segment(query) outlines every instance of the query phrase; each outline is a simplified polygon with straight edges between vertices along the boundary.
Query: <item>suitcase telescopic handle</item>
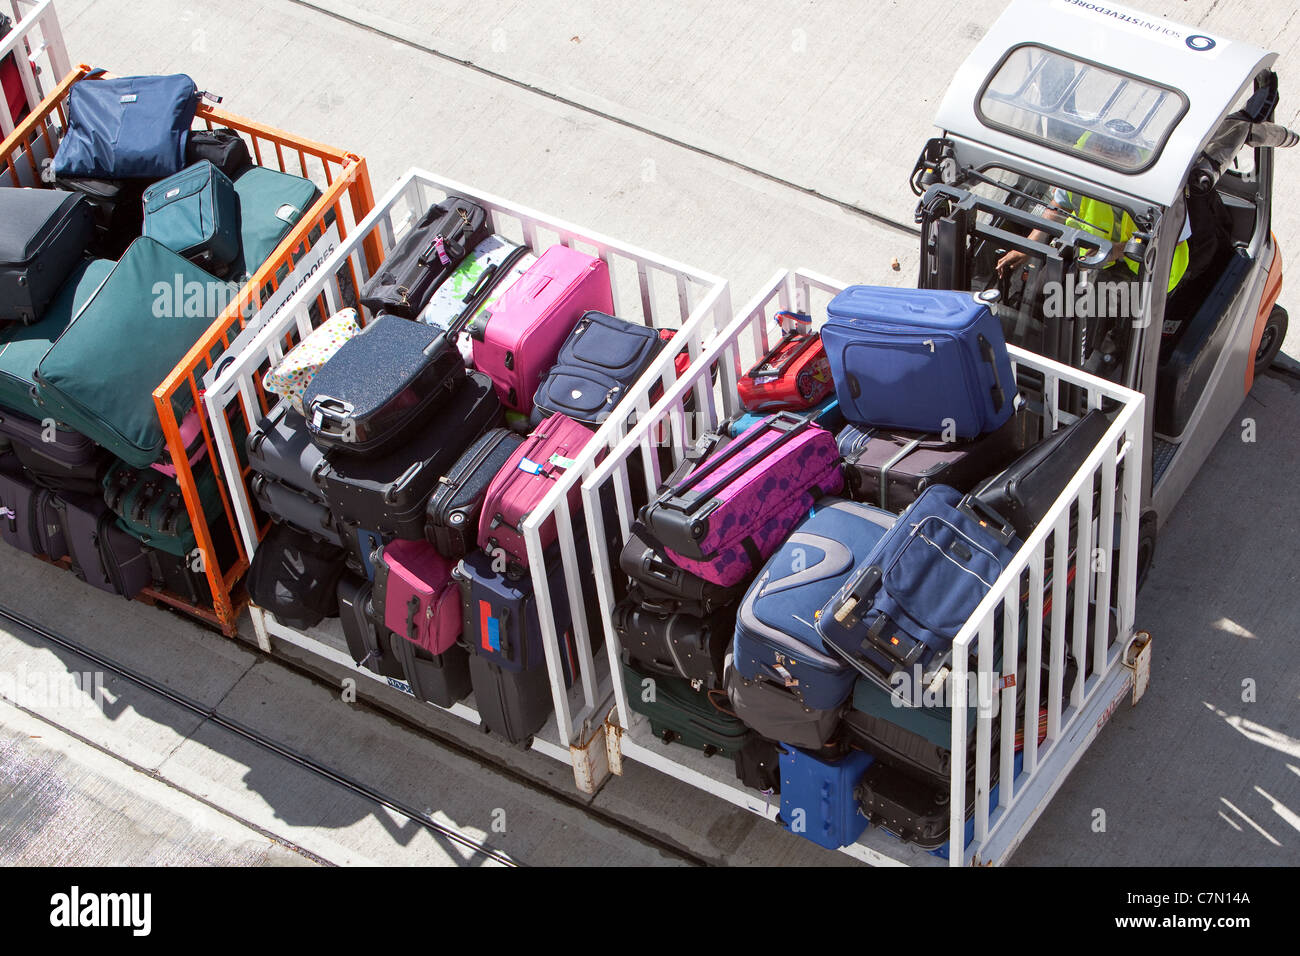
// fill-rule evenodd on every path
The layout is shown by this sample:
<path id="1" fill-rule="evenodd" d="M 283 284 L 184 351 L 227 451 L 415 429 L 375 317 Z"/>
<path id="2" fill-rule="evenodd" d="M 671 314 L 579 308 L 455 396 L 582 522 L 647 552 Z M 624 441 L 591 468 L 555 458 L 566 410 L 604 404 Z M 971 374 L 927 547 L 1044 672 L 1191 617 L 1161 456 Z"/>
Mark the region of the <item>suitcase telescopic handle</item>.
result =
<path id="1" fill-rule="evenodd" d="M 779 342 L 772 347 L 744 376 L 752 379 L 762 375 L 782 376 L 798 358 L 820 341 L 820 335 L 816 332 L 801 332 L 795 328 L 784 333 Z M 769 368 L 771 361 L 794 339 L 801 339 L 797 347 L 792 350 L 779 365 Z"/>
<path id="2" fill-rule="evenodd" d="M 992 372 L 993 380 L 990 392 L 994 405 L 994 412 L 1000 412 L 1006 400 L 1006 397 L 1000 379 L 996 357 L 993 346 L 985 336 L 981 334 L 978 338 L 978 342 L 982 358 L 989 366 Z"/>
<path id="3" fill-rule="evenodd" d="M 772 429 L 782 431 L 777 439 L 764 449 L 764 455 L 770 455 L 812 426 L 811 418 L 788 412 L 780 412 L 765 420 L 761 427 L 750 429 L 748 433 L 724 448 L 720 454 L 707 460 L 683 482 L 658 500 L 662 502 L 675 502 L 684 513 L 691 513 L 700 509 L 714 492 L 719 490 L 736 475 L 728 476 L 715 487 L 710 486 L 707 493 L 696 488 L 724 465 Z M 686 494 L 693 491 L 693 495 Z"/>

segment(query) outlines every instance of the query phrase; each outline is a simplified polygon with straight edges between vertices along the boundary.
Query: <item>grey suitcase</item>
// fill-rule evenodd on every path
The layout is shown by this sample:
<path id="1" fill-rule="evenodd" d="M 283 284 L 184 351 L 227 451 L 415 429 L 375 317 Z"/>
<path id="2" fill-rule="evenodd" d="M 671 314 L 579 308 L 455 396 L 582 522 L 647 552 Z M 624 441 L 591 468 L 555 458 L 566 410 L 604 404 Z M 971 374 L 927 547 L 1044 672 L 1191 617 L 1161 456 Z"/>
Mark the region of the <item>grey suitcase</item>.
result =
<path id="1" fill-rule="evenodd" d="M 328 507 L 323 500 L 260 474 L 253 474 L 250 485 L 254 498 L 262 508 L 273 520 L 284 521 L 322 540 L 340 547 L 344 546 L 338 527 Z"/>
<path id="2" fill-rule="evenodd" d="M 305 420 L 286 401 L 280 403 L 260 421 L 246 441 L 250 467 L 256 472 L 295 488 L 323 497 L 323 491 L 318 484 L 318 476 L 323 469 L 323 452 L 311 441 Z"/>
<path id="3" fill-rule="evenodd" d="M 90 206 L 82 197 L 57 190 L 43 189 L 3 188 L 0 192 L 0 321 L 19 321 L 29 325 L 40 319 L 62 285 L 85 254 L 93 235 L 93 220 Z"/>
<path id="4" fill-rule="evenodd" d="M 153 575 L 146 546 L 118 526 L 116 514 L 97 497 L 65 495 L 54 498 L 54 507 L 58 510 L 74 574 L 90 585 L 106 592 L 133 598 L 152 583 Z"/>

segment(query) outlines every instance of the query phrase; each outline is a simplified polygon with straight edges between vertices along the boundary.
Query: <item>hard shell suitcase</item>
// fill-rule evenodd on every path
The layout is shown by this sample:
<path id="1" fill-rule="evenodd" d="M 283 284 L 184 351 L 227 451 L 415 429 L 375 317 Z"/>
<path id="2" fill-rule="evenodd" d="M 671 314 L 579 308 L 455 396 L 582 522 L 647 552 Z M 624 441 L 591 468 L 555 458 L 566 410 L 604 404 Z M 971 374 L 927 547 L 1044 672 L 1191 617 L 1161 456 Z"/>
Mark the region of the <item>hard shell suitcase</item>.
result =
<path id="1" fill-rule="evenodd" d="M 440 478 L 448 472 L 468 442 L 500 422 L 501 406 L 487 377 L 471 371 L 449 402 L 427 418 L 400 448 L 383 456 L 329 455 L 319 474 L 329 506 L 347 534 L 356 529 L 368 529 L 381 537 L 390 536 L 423 540 L 427 503 Z"/>
<path id="2" fill-rule="evenodd" d="M 851 497 L 897 513 L 906 507 L 928 486 L 942 484 L 966 492 L 1011 461 L 1022 447 L 1023 420 L 1014 414 L 1000 428 L 973 439 L 946 443 L 940 435 L 882 429 L 861 430 L 851 425 L 839 443 L 844 459 L 845 487 Z"/>
<path id="3" fill-rule="evenodd" d="M 474 366 L 491 377 L 505 406 L 526 414 L 531 413 L 533 398 L 540 383 L 555 363 L 561 345 L 587 311 L 613 312 L 612 293 L 608 265 L 603 261 L 558 244 L 544 251 L 535 264 L 470 325 Z"/>
<path id="4" fill-rule="evenodd" d="M 480 310 L 503 293 L 510 281 L 526 271 L 526 260 L 536 261 L 526 246 L 516 244 L 498 235 L 489 235 L 472 248 L 444 281 L 439 284 L 417 319 L 421 323 L 446 330 L 473 322 Z"/>
<path id="5" fill-rule="evenodd" d="M 68 494 L 55 496 L 53 504 L 59 515 L 73 573 L 84 582 L 103 591 L 132 599 L 153 582 L 146 546 L 117 526 L 117 516 L 98 498 Z"/>
<path id="6" fill-rule="evenodd" d="M 652 733 L 665 743 L 674 743 L 700 751 L 709 756 L 719 755 L 735 759 L 754 737 L 750 730 L 736 715 L 714 704 L 715 695 L 705 690 L 695 690 L 687 680 L 645 672 L 633 664 L 624 661 L 621 665 L 629 707 L 649 719 Z"/>
<path id="7" fill-rule="evenodd" d="M 324 454 L 310 439 L 304 419 L 287 403 L 279 403 L 261 420 L 246 440 L 249 464 L 254 471 L 296 489 L 323 497 L 320 475 L 324 468 Z"/>
<path id="8" fill-rule="evenodd" d="M 206 159 L 150 186 L 143 194 L 143 235 L 153 238 L 215 275 L 224 276 L 239 253 L 238 202 L 230 179 Z"/>
<path id="9" fill-rule="evenodd" d="M 472 690 L 469 665 L 470 655 L 459 645 L 453 645 L 441 654 L 433 655 L 423 648 L 385 629 L 380 629 L 381 642 L 386 639 L 393 657 L 399 662 L 404 679 L 413 697 L 446 708 L 468 696 Z"/>
<path id="10" fill-rule="evenodd" d="M 778 342 L 751 368 L 737 382 L 739 396 L 746 409 L 768 413 L 780 410 L 806 410 L 817 406 L 833 393 L 834 388 L 828 360 L 818 331 L 803 331 L 812 323 L 809 316 L 792 313 L 780 313 L 775 318 L 784 326 L 797 321 L 798 326 L 786 331 Z"/>
<path id="11" fill-rule="evenodd" d="M 1101 410 L 1093 409 L 1079 420 L 1058 430 L 1030 448 L 1000 473 L 988 478 L 975 489 L 973 496 L 1011 523 L 1020 538 L 1027 538 L 1103 438 L 1111 422 Z"/>
<path id="12" fill-rule="evenodd" d="M 26 415 L 0 408 L 0 435 L 10 438 L 13 452 L 38 484 L 51 490 L 93 494 L 98 492 L 100 479 L 106 467 L 108 456 L 94 442 L 71 430 L 59 428 L 55 422 L 39 421 Z"/>
<path id="13" fill-rule="evenodd" d="M 429 499 L 426 509 L 425 537 L 445 557 L 455 560 L 462 558 L 475 546 L 480 515 L 490 484 L 525 439 L 507 428 L 494 428 L 482 435 L 451 467 L 440 479 Z"/>
<path id="14" fill-rule="evenodd" d="M 553 710 L 553 698 L 548 673 L 545 667 L 517 671 L 505 668 L 499 659 L 469 653 L 469 670 L 475 705 L 484 728 L 512 744 L 527 744 L 532 736 L 542 729 Z"/>
<path id="15" fill-rule="evenodd" d="M 386 312 L 407 319 L 415 319 L 429 301 L 435 289 L 450 276 L 465 256 L 490 234 L 486 209 L 471 200 L 457 195 L 448 195 L 444 200 L 431 206 L 392 250 L 361 291 L 361 303 L 373 313 Z"/>
<path id="16" fill-rule="evenodd" d="M 272 520 L 287 522 L 299 529 L 336 546 L 343 547 L 344 543 L 334 518 L 324 500 L 315 496 L 255 473 L 250 479 L 250 489 L 255 500 Z"/>
<path id="17" fill-rule="evenodd" d="M 1016 385 L 1000 322 L 983 302 L 966 293 L 852 285 L 832 299 L 821 333 L 841 407 L 848 421 L 859 425 L 937 433 L 950 429 L 957 438 L 972 438 L 997 428 L 1013 413 Z"/>
<path id="18" fill-rule="evenodd" d="M 240 253 L 228 272 L 230 278 L 236 282 L 254 274 L 271 256 L 274 251 L 301 219 L 306 216 L 320 198 L 320 191 L 310 180 L 264 166 L 252 165 L 232 179 L 239 207 Z"/>
<path id="19" fill-rule="evenodd" d="M 3 188 L 0 192 L 0 322 L 20 322 L 30 325 L 38 321 L 85 254 L 94 232 L 90 206 L 80 197 L 49 189 Z"/>
<path id="20" fill-rule="evenodd" d="M 45 412 L 94 440 L 133 466 L 145 468 L 161 456 L 165 443 L 152 393 L 217 317 L 208 309 L 226 301 L 229 293 L 214 277 L 150 238 L 136 240 L 36 366 L 37 396 Z M 205 290 L 205 308 L 192 310 L 184 306 L 196 286 Z M 180 417 L 188 410 L 189 390 L 182 390 L 176 411 Z M 174 290 L 179 288 L 188 290 L 183 297 Z M 158 285 L 168 290 L 160 297 Z"/>
<path id="21" fill-rule="evenodd" d="M 592 430 L 558 413 L 541 423 L 514 452 L 488 487 L 479 521 L 477 544 L 489 552 L 502 549 L 519 570 L 528 567 L 528 555 L 521 527 L 523 521 L 579 456 L 594 434 Z M 556 538 L 555 520 L 552 516 L 539 530 L 542 548 L 547 548 Z M 581 512 L 579 483 L 575 482 L 568 495 L 571 517 L 577 522 Z"/>
<path id="22" fill-rule="evenodd" d="M 464 360 L 446 333 L 391 315 L 381 315 L 356 335 L 348 339 L 316 373 L 304 390 L 302 401 L 311 438 L 324 449 L 350 455 L 382 455 L 395 447 L 447 403 L 465 377 Z"/>
<path id="23" fill-rule="evenodd" d="M 0 538 L 10 545 L 29 554 L 57 560 L 67 555 L 66 541 L 58 514 L 53 505 L 53 493 L 36 485 L 20 468 L 16 460 L 7 455 L 0 457 Z"/>
<path id="24" fill-rule="evenodd" d="M 273 525 L 254 553 L 247 575 L 248 592 L 253 603 L 272 614 L 285 625 L 301 629 L 313 628 L 324 619 L 338 615 L 337 584 L 345 569 L 345 556 L 342 550 L 285 524 Z"/>
<path id="25" fill-rule="evenodd" d="M 561 413 L 596 428 L 610 416 L 630 387 L 638 381 L 666 344 L 658 330 L 596 311 L 589 311 L 583 315 L 561 347 L 555 364 L 538 387 L 533 399 L 532 422 L 537 423 L 553 413 Z"/>
<path id="26" fill-rule="evenodd" d="M 336 313 L 302 340 L 272 369 L 264 375 L 263 384 L 266 389 L 288 400 L 296 412 L 304 415 L 303 396 L 318 371 L 346 342 L 360 333 L 356 310 L 348 308 Z"/>
<path id="27" fill-rule="evenodd" d="M 823 609 L 816 623 L 825 645 L 882 687 L 889 690 L 894 673 L 903 672 L 910 680 L 919 666 L 926 680 L 942 682 L 947 672 L 953 639 L 1015 554 L 1018 543 L 1012 528 L 980 503 L 944 485 L 928 487 L 870 553 L 860 559 L 854 571 Z"/>
<path id="28" fill-rule="evenodd" d="M 252 159 L 247 143 L 237 131 L 227 128 L 191 130 L 186 146 L 186 165 L 190 166 L 207 160 L 232 181 L 252 165 Z"/>
<path id="29" fill-rule="evenodd" d="M 833 435 L 792 413 L 782 412 L 768 418 L 701 462 L 685 479 L 672 484 L 643 511 L 642 521 L 666 548 L 669 558 L 685 569 L 718 585 L 731 586 L 753 575 L 821 496 L 840 492 L 843 481 Z"/>
<path id="30" fill-rule="evenodd" d="M 705 690 L 721 686 L 724 659 L 735 629 L 735 611 L 723 609 L 708 619 L 680 613 L 662 614 L 647 610 L 627 599 L 614 606 L 612 617 L 613 626 L 626 655 L 645 673 L 683 678 Z"/>
<path id="31" fill-rule="evenodd" d="M 843 705 L 850 695 L 858 673 L 837 654 L 826 647 L 815 625 L 816 613 L 852 573 L 857 559 L 870 553 L 896 520 L 891 513 L 866 505 L 834 498 L 821 500 L 814 513 L 800 522 L 762 570 L 740 603 L 736 624 L 732 667 L 745 680 L 769 682 L 782 688 L 813 710 L 830 710 Z"/>
<path id="32" fill-rule="evenodd" d="M 378 552 L 375 561 L 374 607 L 377 619 L 390 631 L 434 655 L 442 654 L 460 639 L 462 624 L 460 591 L 452 575 L 452 563 L 440 555 L 425 540 L 413 541 L 396 539 L 383 546 Z"/>
<path id="33" fill-rule="evenodd" d="M 150 183 L 149 179 L 126 179 L 56 178 L 54 185 L 59 189 L 81 195 L 90 206 L 94 228 L 88 251 L 93 257 L 117 261 L 133 241 L 141 236 L 143 231 L 143 193 Z"/>
<path id="34" fill-rule="evenodd" d="M 759 678 L 750 680 L 739 675 L 729 654 L 723 676 L 726 692 L 736 716 L 760 735 L 769 739 L 779 739 L 790 744 L 812 750 L 820 750 L 835 739 L 845 707 L 841 705 L 828 708 L 817 708 L 809 705 L 789 687 Z"/>
<path id="35" fill-rule="evenodd" d="M 356 664 L 382 676 L 402 680 L 406 677 L 400 660 L 392 651 L 390 634 L 376 626 L 372 599 L 373 585 L 369 580 L 345 573 L 339 580 L 338 587 L 339 615 L 350 655 Z"/>
<path id="36" fill-rule="evenodd" d="M 41 419 L 46 417 L 36 398 L 35 369 L 52 345 L 70 324 L 73 317 L 98 288 L 116 265 L 114 261 L 82 259 L 63 284 L 40 320 L 31 325 L 12 323 L 0 325 L 0 406 Z"/>
<path id="37" fill-rule="evenodd" d="M 678 567 L 643 525 L 638 522 L 633 525 L 627 542 L 620 551 L 619 567 L 630 579 L 629 597 L 646 609 L 662 614 L 683 613 L 706 617 L 738 600 L 745 590 L 742 586 L 722 587 Z"/>
<path id="38" fill-rule="evenodd" d="M 780 754 L 781 790 L 781 808 L 780 821 L 786 829 L 832 851 L 856 842 L 869 824 L 861 809 L 855 791 L 873 763 L 873 758 L 859 751 L 850 751 L 838 760 L 828 762 L 794 747 L 784 747 Z"/>

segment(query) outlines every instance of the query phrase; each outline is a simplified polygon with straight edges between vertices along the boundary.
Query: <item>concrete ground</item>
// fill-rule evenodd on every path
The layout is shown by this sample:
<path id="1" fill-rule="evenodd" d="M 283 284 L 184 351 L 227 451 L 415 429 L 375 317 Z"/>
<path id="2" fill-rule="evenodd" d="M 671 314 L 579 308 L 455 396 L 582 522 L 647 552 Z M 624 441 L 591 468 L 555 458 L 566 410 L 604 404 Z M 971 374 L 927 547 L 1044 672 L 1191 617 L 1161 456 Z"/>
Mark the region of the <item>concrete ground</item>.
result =
<path id="1" fill-rule="evenodd" d="M 916 253 L 906 179 L 952 71 L 1003 7 L 1001 0 L 898 2 L 604 4 L 534 0 L 485 7 L 438 0 L 201 0 L 59 0 L 70 57 L 121 72 L 188 72 L 235 111 L 366 155 L 377 192 L 416 164 L 727 276 L 738 305 L 779 267 L 805 265 L 843 280 L 903 284 L 915 277 Z M 1114 717 L 1017 853 L 1017 864 L 1270 864 L 1300 862 L 1300 647 L 1293 639 L 1300 608 L 1294 563 L 1297 380 L 1275 373 L 1262 380 L 1240 414 L 1258 419 L 1257 443 L 1229 431 L 1162 533 L 1156 567 L 1139 604 L 1139 623 L 1156 635 L 1153 686 L 1140 706 Z M 450 823 L 527 862 L 847 863 L 690 787 L 633 764 L 585 809 L 560 765 L 534 754 L 511 754 L 509 774 L 482 765 L 504 756 L 453 719 L 436 719 L 437 744 L 371 711 L 338 701 L 336 692 L 163 612 L 107 598 L 9 549 L 0 551 L 0 601 L 111 655 L 412 805 L 421 802 Z M 0 809 L 0 859 L 39 862 L 83 814 L 100 820 L 125 787 L 141 802 L 112 827 L 122 854 L 183 852 L 198 860 L 219 844 L 226 860 L 467 863 L 462 854 L 414 826 L 145 693 L 122 687 L 106 708 L 30 709 L 54 725 L 42 732 L 28 713 L 0 711 L 0 790 L 19 811 Z M 1281 122 L 1300 126 L 1292 84 L 1300 83 L 1300 27 L 1283 7 L 1241 0 L 1148 3 L 1148 9 L 1280 51 Z M 26 632 L 0 638 L 0 668 L 78 669 L 83 665 Z M 1300 243 L 1300 204 L 1293 203 L 1300 153 L 1279 154 L 1275 230 L 1284 252 Z M 505 834 L 489 830 L 495 808 L 508 820 Z M 651 835 L 653 846 L 627 832 L 630 823 Z M 146 776 L 168 789 L 129 786 Z M 1285 350 L 1300 359 L 1300 332 Z M 46 809 L 62 799 L 80 813 Z"/>

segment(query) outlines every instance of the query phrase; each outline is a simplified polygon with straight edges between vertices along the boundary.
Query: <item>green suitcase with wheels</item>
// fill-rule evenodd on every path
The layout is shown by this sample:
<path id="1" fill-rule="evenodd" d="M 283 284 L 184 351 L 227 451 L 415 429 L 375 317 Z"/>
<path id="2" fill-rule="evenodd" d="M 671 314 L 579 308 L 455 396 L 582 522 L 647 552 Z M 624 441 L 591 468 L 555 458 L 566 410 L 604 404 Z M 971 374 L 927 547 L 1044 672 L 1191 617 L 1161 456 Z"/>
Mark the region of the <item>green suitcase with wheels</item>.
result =
<path id="1" fill-rule="evenodd" d="M 108 470 L 102 482 L 105 503 L 119 516 L 118 526 L 147 545 L 175 556 L 188 556 L 196 546 L 195 534 L 180 487 L 175 479 L 151 468 L 137 469 L 119 461 Z M 223 507 L 217 480 L 206 458 L 194 467 L 195 482 L 205 515 L 210 521 L 221 514 Z"/>
<path id="2" fill-rule="evenodd" d="M 320 190 L 309 180 L 262 166 L 252 166 L 237 176 L 233 183 L 239 209 L 241 250 L 228 275 L 237 279 L 249 277 L 261 267 L 293 228 L 308 214 L 321 195 Z"/>
<path id="3" fill-rule="evenodd" d="M 675 743 L 713 755 L 734 758 L 753 735 L 749 728 L 733 714 L 717 709 L 705 690 L 696 691 L 687 680 L 657 675 L 644 674 L 628 663 L 623 661 L 623 675 L 629 703 L 632 710 L 649 718 L 653 735 L 667 743 Z"/>

